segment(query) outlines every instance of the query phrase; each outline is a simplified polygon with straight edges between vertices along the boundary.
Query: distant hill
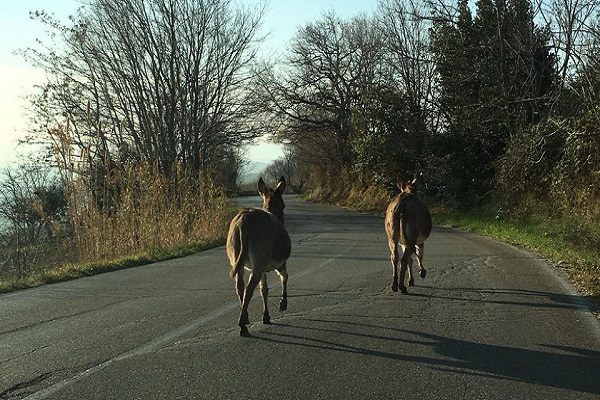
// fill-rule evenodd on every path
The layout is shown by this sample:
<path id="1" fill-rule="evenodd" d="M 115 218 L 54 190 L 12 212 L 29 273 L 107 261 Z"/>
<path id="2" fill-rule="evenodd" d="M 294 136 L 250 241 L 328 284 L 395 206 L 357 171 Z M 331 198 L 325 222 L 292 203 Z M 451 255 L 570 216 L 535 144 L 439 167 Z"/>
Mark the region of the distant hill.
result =
<path id="1" fill-rule="evenodd" d="M 268 167 L 269 163 L 261 161 L 256 161 L 250 160 L 248 164 L 242 171 L 240 180 L 242 184 L 249 183 L 253 183 L 259 179 L 259 175 Z"/>

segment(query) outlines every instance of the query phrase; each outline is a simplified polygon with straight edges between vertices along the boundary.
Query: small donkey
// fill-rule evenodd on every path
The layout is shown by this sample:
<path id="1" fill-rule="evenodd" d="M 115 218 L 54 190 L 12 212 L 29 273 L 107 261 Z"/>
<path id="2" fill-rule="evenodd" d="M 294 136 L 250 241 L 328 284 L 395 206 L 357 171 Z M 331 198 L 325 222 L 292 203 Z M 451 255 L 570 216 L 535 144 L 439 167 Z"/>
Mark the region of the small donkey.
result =
<path id="1" fill-rule="evenodd" d="M 259 283 L 263 302 L 263 323 L 270 324 L 270 317 L 267 305 L 268 289 L 266 273 L 275 270 L 281 279 L 282 289 L 282 295 L 280 303 L 280 310 L 284 311 L 287 307 L 287 286 L 288 274 L 286 270 L 286 261 L 289 257 L 291 252 L 291 241 L 284 224 L 284 211 L 285 206 L 282 196 L 286 188 L 286 179 L 282 176 L 279 180 L 274 191 L 269 189 L 261 177 L 258 182 L 258 191 L 263 199 L 263 209 L 249 208 L 241 210 L 232 220 L 230 224 L 226 247 L 227 254 L 231 265 L 230 276 L 236 279 L 236 290 L 241 306 L 241 310 L 238 322 L 241 336 L 250 336 L 247 326 L 249 323 L 248 306 L 254 290 Z M 244 288 L 244 267 L 252 272 L 247 284 Z"/>
<path id="2" fill-rule="evenodd" d="M 417 181 L 416 176 L 411 182 L 403 182 L 398 176 L 397 185 L 402 192 L 392 199 L 388 205 L 385 218 L 385 225 L 391 256 L 393 274 L 392 291 L 397 292 L 399 284 L 402 293 L 408 293 L 405 284 L 405 275 L 408 267 L 409 286 L 414 286 L 414 279 L 412 269 L 412 254 L 416 253 L 419 268 L 420 276 L 425 279 L 426 271 L 422 263 L 424 248 L 424 242 L 430 235 L 432 228 L 432 223 L 429 210 L 417 197 L 413 192 Z M 398 282 L 398 274 L 397 270 L 399 254 L 398 249 L 398 243 L 402 249 L 401 260 L 400 279 Z"/>

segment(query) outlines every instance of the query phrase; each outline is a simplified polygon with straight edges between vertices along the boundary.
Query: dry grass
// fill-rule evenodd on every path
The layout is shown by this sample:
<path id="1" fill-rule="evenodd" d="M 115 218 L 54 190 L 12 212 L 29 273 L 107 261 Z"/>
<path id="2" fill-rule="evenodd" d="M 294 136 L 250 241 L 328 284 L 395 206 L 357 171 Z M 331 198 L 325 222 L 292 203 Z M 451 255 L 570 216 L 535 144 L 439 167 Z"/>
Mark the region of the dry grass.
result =
<path id="1" fill-rule="evenodd" d="M 191 174 L 183 170 L 176 170 L 171 177 L 167 178 L 158 173 L 153 166 L 144 165 L 127 168 L 122 174 L 113 176 L 109 192 L 111 197 L 110 206 L 100 207 L 90 198 L 81 198 L 80 194 L 85 190 L 78 190 L 76 186 L 86 182 L 74 182 L 68 199 L 71 223 L 73 227 L 75 244 L 81 261 L 91 261 L 102 260 L 194 243 L 201 241 L 212 242 L 224 237 L 225 231 L 224 221 L 229 214 L 225 198 L 219 189 L 215 187 L 207 176 Z"/>
<path id="2" fill-rule="evenodd" d="M 89 176 L 69 172 L 64 180 L 67 189 L 68 215 L 71 229 L 69 235 L 53 242 L 41 244 L 17 250 L 31 254 L 34 249 L 40 257 L 28 258 L 27 268 L 0 268 L 0 291 L 10 291 L 154 262 L 182 256 L 223 244 L 229 219 L 235 211 L 227 202 L 221 190 L 213 185 L 208 175 L 177 168 L 169 177 L 162 176 L 154 165 L 140 164 L 133 166 L 125 166 L 106 175 L 101 188 L 95 188 L 96 198 L 91 193 Z M 4 248 L 0 253 L 13 250 Z"/>

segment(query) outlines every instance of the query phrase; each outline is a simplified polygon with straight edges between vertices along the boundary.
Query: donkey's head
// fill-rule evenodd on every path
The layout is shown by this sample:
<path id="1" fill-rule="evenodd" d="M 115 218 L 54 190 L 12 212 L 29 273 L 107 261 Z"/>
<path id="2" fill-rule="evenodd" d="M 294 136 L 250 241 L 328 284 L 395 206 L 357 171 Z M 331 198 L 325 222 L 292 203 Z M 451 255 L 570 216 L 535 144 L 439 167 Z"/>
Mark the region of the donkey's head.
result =
<path id="1" fill-rule="evenodd" d="M 284 224 L 284 211 L 285 205 L 282 196 L 286 189 L 287 184 L 285 178 L 282 176 L 279 180 L 275 189 L 273 190 L 267 187 L 262 177 L 258 180 L 258 191 L 263 199 L 263 209 L 273 214 Z"/>
<path id="2" fill-rule="evenodd" d="M 398 175 L 397 180 L 397 185 L 403 194 L 408 193 L 414 193 L 416 192 L 416 188 L 418 181 L 417 176 L 416 176 L 411 180 L 406 182 L 402 180 L 400 175 Z"/>

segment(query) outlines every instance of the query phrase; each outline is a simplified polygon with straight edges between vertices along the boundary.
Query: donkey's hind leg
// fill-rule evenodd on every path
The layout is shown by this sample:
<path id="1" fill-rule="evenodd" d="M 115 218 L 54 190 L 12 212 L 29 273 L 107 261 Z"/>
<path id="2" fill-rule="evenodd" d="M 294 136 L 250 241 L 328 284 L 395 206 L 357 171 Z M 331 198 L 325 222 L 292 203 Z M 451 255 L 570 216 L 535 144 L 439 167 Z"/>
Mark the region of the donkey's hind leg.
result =
<path id="1" fill-rule="evenodd" d="M 423 262 L 422 261 L 424 253 L 424 243 L 419 244 L 421 245 L 416 245 L 415 251 L 416 250 L 417 261 L 419 268 L 419 273 L 421 277 L 421 278 L 425 278 L 427 272 L 423 266 Z"/>
<path id="2" fill-rule="evenodd" d="M 408 282 L 409 286 L 413 286 L 415 285 L 414 281 L 413 266 L 413 260 L 412 256 L 411 256 L 408 261 Z"/>
<path id="3" fill-rule="evenodd" d="M 408 268 L 408 265 L 411 260 L 412 254 L 412 250 L 410 246 L 406 246 L 402 245 L 403 253 L 402 257 L 400 261 L 401 265 L 399 277 L 399 285 L 401 292 L 405 294 L 408 293 L 405 284 L 406 273 Z"/>
<path id="4" fill-rule="evenodd" d="M 283 264 L 283 265 L 276 270 L 280 278 L 282 287 L 282 294 L 280 302 L 280 311 L 285 311 L 287 308 L 287 290 L 288 274 L 286 268 L 286 263 Z"/>
<path id="5" fill-rule="evenodd" d="M 243 301 L 244 293 L 245 289 L 244 278 L 244 269 L 242 268 L 236 275 L 235 280 L 236 288 L 236 292 L 240 302 L 240 306 L 242 305 Z"/>
<path id="6" fill-rule="evenodd" d="M 389 239 L 390 254 L 390 258 L 392 269 L 392 291 L 397 293 L 398 289 L 398 259 L 399 261 L 398 246 L 395 240 Z"/>
<path id="7" fill-rule="evenodd" d="M 259 283 L 262 275 L 253 273 L 250 276 L 248 283 L 245 288 L 244 293 L 238 324 L 240 328 L 240 336 L 250 336 L 248 329 L 246 325 L 249 325 L 248 307 L 254 291 L 256 287 Z"/>
<path id="8" fill-rule="evenodd" d="M 266 324 L 270 324 L 271 322 L 269 311 L 267 302 L 269 290 L 267 280 L 267 274 L 263 273 L 260 281 L 260 285 L 261 295 L 263 303 L 263 323 Z"/>

